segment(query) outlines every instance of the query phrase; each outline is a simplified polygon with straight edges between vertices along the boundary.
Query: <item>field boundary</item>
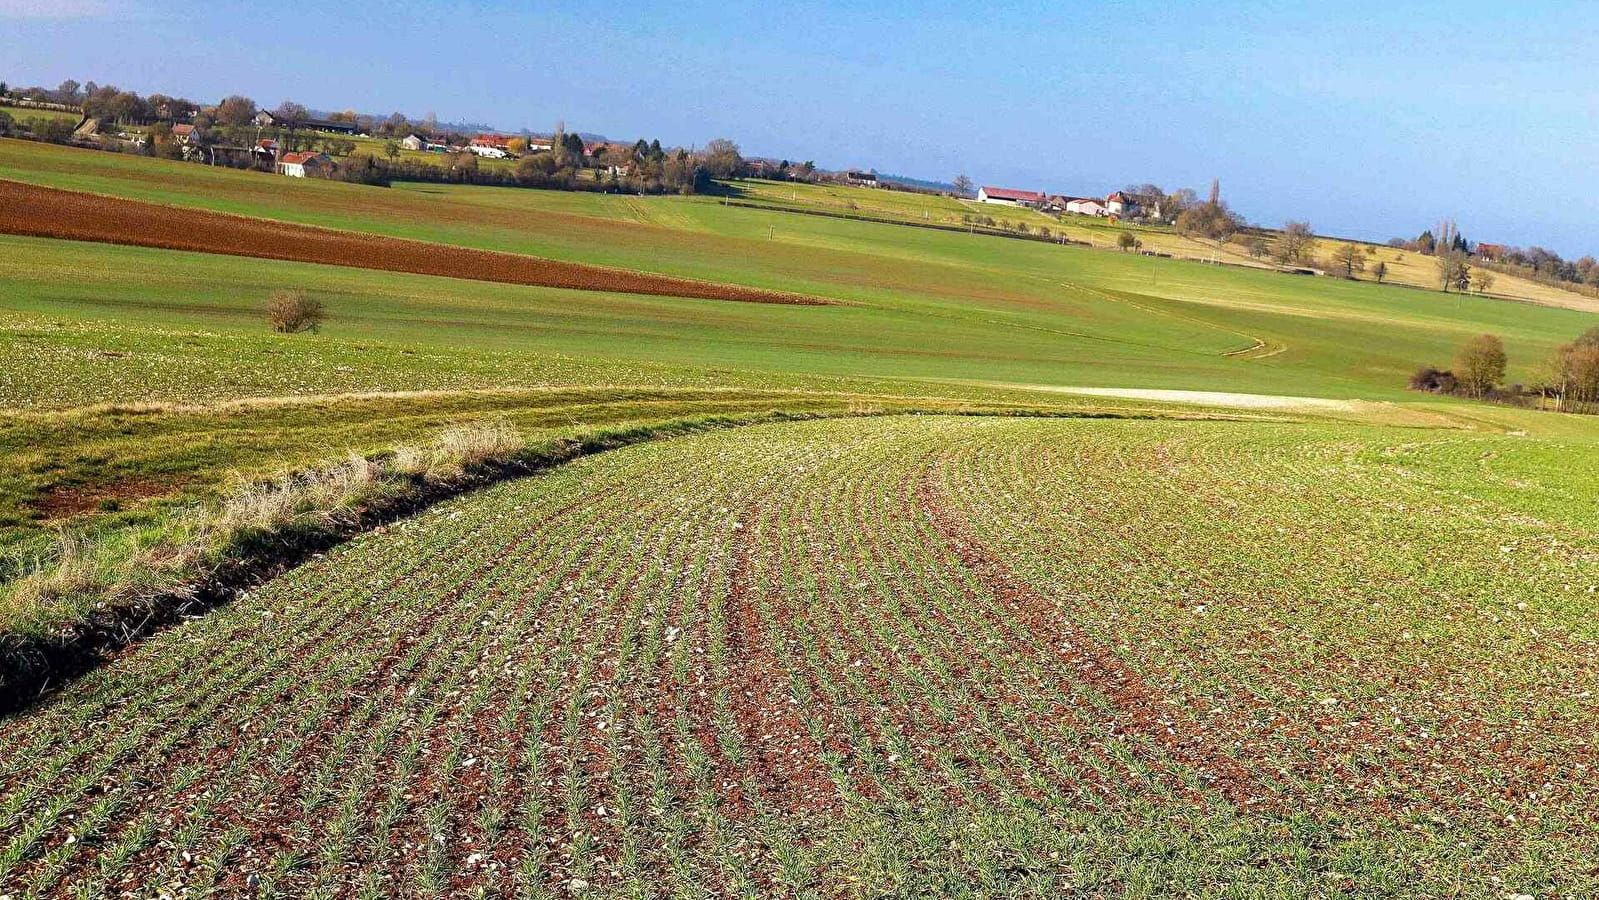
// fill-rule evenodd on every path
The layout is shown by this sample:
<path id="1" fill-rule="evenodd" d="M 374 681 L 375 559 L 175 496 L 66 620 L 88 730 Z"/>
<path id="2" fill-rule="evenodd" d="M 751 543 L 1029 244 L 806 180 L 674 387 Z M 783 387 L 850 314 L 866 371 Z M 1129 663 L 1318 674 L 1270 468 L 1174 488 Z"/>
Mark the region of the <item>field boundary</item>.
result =
<path id="1" fill-rule="evenodd" d="M 167 205 L 95 193 L 57 189 L 0 178 L 0 233 L 31 237 L 70 240 L 387 271 L 471 280 L 587 291 L 802 306 L 842 305 L 842 301 L 793 293 L 497 251 L 314 226 L 275 219 L 234 215 L 201 208 Z"/>
<path id="2" fill-rule="evenodd" d="M 964 226 L 813 209 L 807 209 L 775 204 L 718 198 L 719 205 L 878 224 L 893 225 L 946 232 L 987 236 L 1104 251 L 1109 251 L 1115 248 L 1058 235 L 1047 237 L 1037 234 L 1006 231 L 993 226 L 971 224 Z M 1261 272 L 1284 272 L 1281 268 L 1222 259 L 1212 259 L 1172 253 L 1149 251 L 1138 251 L 1133 255 L 1168 259 L 1214 266 L 1223 266 Z"/>
<path id="3" fill-rule="evenodd" d="M 75 677 L 92 670 L 139 641 L 171 625 L 221 605 L 322 552 L 439 503 L 505 481 L 534 475 L 585 457 L 638 444 L 704 432 L 780 422 L 907 415 L 939 415 L 1030 418 L 1151 420 L 1172 419 L 1228 421 L 1253 418 L 1222 413 L 1136 410 L 1070 409 L 972 404 L 947 406 L 927 405 L 880 405 L 829 412 L 773 410 L 754 415 L 685 417 L 580 432 L 453 467 L 452 476 L 438 479 L 414 472 L 393 479 L 348 505 L 301 511 L 266 526 L 242 527 L 219 548 L 184 558 L 180 569 L 152 582 L 77 585 L 84 614 L 74 621 L 37 628 L 0 630 L 0 718 L 27 709 Z M 353 459 L 322 474 L 342 479 L 349 465 L 379 466 L 385 456 Z M 159 563 L 182 556 L 178 548 L 146 548 L 147 557 Z M 290 475 L 292 479 L 314 483 L 317 472 Z"/>

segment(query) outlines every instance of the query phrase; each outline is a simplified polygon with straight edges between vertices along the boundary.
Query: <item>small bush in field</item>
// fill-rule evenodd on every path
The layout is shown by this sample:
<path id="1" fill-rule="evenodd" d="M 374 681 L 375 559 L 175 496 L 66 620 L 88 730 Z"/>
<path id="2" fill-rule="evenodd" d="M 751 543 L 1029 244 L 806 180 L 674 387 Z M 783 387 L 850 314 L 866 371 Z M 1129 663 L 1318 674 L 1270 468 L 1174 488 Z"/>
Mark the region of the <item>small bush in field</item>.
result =
<path id="1" fill-rule="evenodd" d="M 322 301 L 298 290 L 279 290 L 270 295 L 267 304 L 267 319 L 275 332 L 289 334 L 309 331 L 316 332 L 327 317 L 326 307 Z"/>

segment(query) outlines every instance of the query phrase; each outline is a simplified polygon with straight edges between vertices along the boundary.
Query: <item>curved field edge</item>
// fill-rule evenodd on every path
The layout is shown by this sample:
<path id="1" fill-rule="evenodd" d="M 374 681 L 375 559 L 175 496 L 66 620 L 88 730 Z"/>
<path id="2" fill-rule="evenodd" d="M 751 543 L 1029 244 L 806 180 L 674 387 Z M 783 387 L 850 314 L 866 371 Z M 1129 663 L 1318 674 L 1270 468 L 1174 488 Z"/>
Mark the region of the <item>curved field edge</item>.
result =
<path id="1" fill-rule="evenodd" d="M 283 260 L 475 280 L 581 290 L 808 306 L 831 305 L 840 301 L 776 291 L 494 251 L 475 249 L 176 207 L 0 180 L 0 233 L 38 237 Z"/>
<path id="2" fill-rule="evenodd" d="M 220 502 L 203 505 L 157 529 L 117 533 L 97 544 L 68 539 L 48 566 L 6 584 L 0 607 L 0 715 L 26 707 L 45 693 L 155 631 L 224 602 L 327 549 L 453 497 L 501 481 L 537 473 L 586 456 L 635 444 L 714 430 L 781 421 L 916 414 L 1058 418 L 1234 418 L 1225 414 L 1191 414 L 926 403 L 862 406 L 858 400 L 837 399 L 835 409 L 776 409 L 754 414 L 690 416 L 583 430 L 531 444 L 504 422 L 451 427 L 430 444 L 405 446 L 367 457 L 352 452 L 344 461 L 262 482 Z"/>
<path id="3" fill-rule="evenodd" d="M 929 416 L 787 423 L 637 446 L 463 498 L 337 550 L 92 674 L 40 709 L 1 723 L 0 891 L 39 896 L 151 893 L 180 879 L 196 893 L 295 896 L 471 896 L 478 891 L 544 897 L 1224 896 L 1229 897 L 1590 896 L 1595 880 L 1588 768 L 1595 708 L 1572 693 L 1593 673 L 1591 602 L 1554 589 L 1595 572 L 1585 492 L 1599 470 L 1575 483 L 1558 465 L 1570 444 L 1336 425 L 1008 420 Z M 1517 482 L 1493 492 L 1462 463 Z"/>

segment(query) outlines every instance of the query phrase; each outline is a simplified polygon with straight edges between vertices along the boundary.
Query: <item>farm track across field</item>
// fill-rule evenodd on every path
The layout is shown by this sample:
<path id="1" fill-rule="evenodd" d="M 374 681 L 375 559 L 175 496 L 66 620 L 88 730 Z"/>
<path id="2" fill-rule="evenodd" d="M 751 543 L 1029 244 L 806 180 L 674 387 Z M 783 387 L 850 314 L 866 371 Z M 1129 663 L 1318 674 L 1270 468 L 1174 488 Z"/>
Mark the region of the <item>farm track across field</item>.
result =
<path id="1" fill-rule="evenodd" d="M 294 261 L 486 281 L 582 290 L 791 305 L 827 305 L 835 301 L 780 292 L 527 256 L 351 232 L 176 207 L 0 180 L 0 233 Z"/>
<path id="2" fill-rule="evenodd" d="M 1581 517 L 1530 516 L 1508 495 L 1461 488 L 1435 459 L 1476 458 L 1512 439 L 1308 425 L 884 417 L 773 425 L 650 444 L 592 458 L 449 503 L 328 553 L 219 611 L 162 635 L 29 713 L 0 723 L 0 889 L 13 896 L 138 895 L 658 897 L 1105 896 L 1587 896 L 1594 887 L 1594 645 L 1587 607 L 1554 588 L 1599 578 L 1599 550 Z M 1581 494 L 1568 473 L 1500 456 L 1493 463 L 1548 498 Z"/>

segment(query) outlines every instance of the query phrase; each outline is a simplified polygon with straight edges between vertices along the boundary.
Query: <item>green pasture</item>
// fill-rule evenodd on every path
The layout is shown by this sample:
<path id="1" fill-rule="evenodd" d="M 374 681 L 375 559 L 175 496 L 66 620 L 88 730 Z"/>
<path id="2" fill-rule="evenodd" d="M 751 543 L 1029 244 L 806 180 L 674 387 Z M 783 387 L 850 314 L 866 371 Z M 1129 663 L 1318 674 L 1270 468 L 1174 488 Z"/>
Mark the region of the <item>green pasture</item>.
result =
<path id="1" fill-rule="evenodd" d="M 792 307 L 546 289 L 326 266 L 19 237 L 0 237 L 0 406 L 33 413 L 99 404 L 213 405 L 237 399 L 421 391 L 637 389 L 771 391 L 1046 406 L 1182 407 L 1062 393 L 1063 387 L 1213 391 L 1372 401 L 1359 415 L 1494 429 L 1527 428 L 1523 413 L 1495 421 L 1490 408 L 1446 399 L 1423 407 L 1403 382 L 1420 363 L 1447 364 L 1461 341 L 1485 331 L 1500 334 L 1511 352 L 1511 380 L 1530 379 L 1553 348 L 1592 325 L 1592 316 L 1570 310 L 1049 245 L 726 206 L 714 198 L 642 197 L 436 185 L 402 185 L 388 190 L 0 140 L 0 177 L 225 212 L 815 294 L 843 301 L 827 307 Z M 93 450 L 68 444 L 45 459 L 20 459 L 4 515 L 17 528 L 48 520 L 37 505 L 51 479 L 89 487 L 127 480 L 132 470 L 96 461 L 118 455 L 103 436 Z M 272 291 L 304 290 L 326 301 L 333 318 L 318 334 L 278 335 L 267 330 L 260 309 Z M 268 443 L 296 462 L 387 442 L 394 434 L 377 423 L 287 453 L 297 421 Z M 155 466 L 204 489 L 224 481 L 226 459 L 208 458 Z M 8 427 L 12 449 L 37 447 L 45 427 L 27 416 Z M 182 435 L 189 414 L 166 410 L 155 417 Z M 270 456 L 239 457 L 240 466 L 261 472 Z M 1567 419 L 1547 416 L 1531 420 L 1536 431 Z"/>

